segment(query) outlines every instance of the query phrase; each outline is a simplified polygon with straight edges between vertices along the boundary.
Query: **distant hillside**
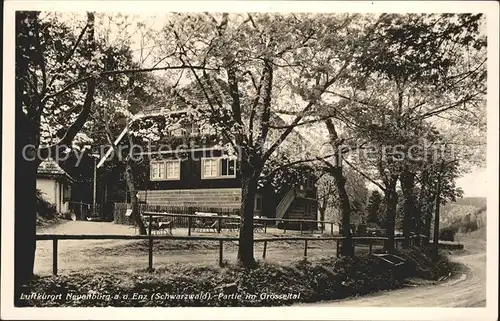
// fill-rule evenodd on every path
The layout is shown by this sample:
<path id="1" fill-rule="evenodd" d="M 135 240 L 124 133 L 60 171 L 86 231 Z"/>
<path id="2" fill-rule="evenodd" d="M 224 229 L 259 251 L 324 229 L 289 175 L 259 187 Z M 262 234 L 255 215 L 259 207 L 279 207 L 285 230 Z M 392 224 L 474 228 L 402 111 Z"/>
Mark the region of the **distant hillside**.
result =
<path id="1" fill-rule="evenodd" d="M 486 222 L 486 209 L 487 203 L 485 197 L 466 197 L 459 199 L 455 202 L 446 204 L 445 206 L 441 206 L 440 212 L 441 214 L 440 218 L 440 222 L 441 226 L 448 226 L 454 223 L 462 221 L 473 221 L 477 222 L 478 227 L 484 226 Z"/>
<path id="2" fill-rule="evenodd" d="M 478 208 L 486 208 L 487 203 L 486 198 L 487 197 L 466 197 L 462 198 L 456 200 L 458 201 L 451 203 L 449 203 L 441 207 L 440 211 L 443 213 L 447 212 L 454 207 L 458 205 L 463 205 L 472 206 Z"/>

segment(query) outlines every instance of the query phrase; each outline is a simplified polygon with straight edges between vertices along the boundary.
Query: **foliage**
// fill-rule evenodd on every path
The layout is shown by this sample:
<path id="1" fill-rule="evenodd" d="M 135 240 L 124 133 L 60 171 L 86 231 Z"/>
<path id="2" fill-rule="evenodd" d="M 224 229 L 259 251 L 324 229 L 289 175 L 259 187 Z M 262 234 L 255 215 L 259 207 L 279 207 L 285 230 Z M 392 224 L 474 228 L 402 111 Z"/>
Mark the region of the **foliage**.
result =
<path id="1" fill-rule="evenodd" d="M 323 257 L 310 260 L 302 260 L 285 265 L 260 262 L 254 269 L 250 270 L 231 265 L 220 268 L 205 266 L 192 266 L 184 264 L 166 269 L 159 269 L 153 274 L 138 271 L 131 274 L 121 273 L 75 274 L 68 276 L 43 277 L 33 281 L 24 289 L 25 293 L 35 292 L 49 294 L 62 294 L 62 299 L 42 300 L 33 299 L 22 301 L 24 306 L 273 306 L 290 305 L 297 302 L 312 302 L 322 300 L 337 299 L 401 287 L 405 277 L 421 277 L 435 280 L 449 272 L 449 264 L 443 258 L 436 264 L 425 254 L 418 249 L 410 249 L 399 253 L 408 263 L 407 274 L 396 273 L 383 261 L 371 255 L 364 255 L 352 258 Z M 164 298 L 151 299 L 153 293 L 185 294 L 185 298 L 170 299 Z M 287 299 L 283 297 L 261 297 L 262 293 L 281 295 L 285 293 L 300 294 L 297 299 Z M 100 299 L 82 297 L 78 299 L 66 299 L 68 295 L 100 295 L 105 297 Z M 204 301 L 194 296 L 201 293 L 210 293 L 212 299 Z M 234 293 L 234 298 L 218 298 L 220 293 L 228 295 Z M 256 294 L 252 299 L 248 294 Z"/>
<path id="2" fill-rule="evenodd" d="M 445 227 L 440 229 L 439 234 L 439 238 L 440 240 L 449 241 L 454 241 L 455 234 L 458 232 L 458 227 L 455 225 L 450 225 L 452 226 Z"/>
<path id="3" fill-rule="evenodd" d="M 366 200 L 368 196 L 368 190 L 366 186 L 367 182 L 366 179 L 354 171 L 347 168 L 345 168 L 346 185 L 346 189 L 350 202 L 353 221 L 355 220 L 360 222 L 365 220 L 365 214 Z M 333 219 L 336 221 L 340 222 L 340 218 L 333 215 L 340 207 L 337 188 L 332 177 L 328 173 L 324 173 L 317 182 L 318 192 L 317 197 L 321 208 L 324 208 L 328 216 L 328 220 Z"/>
<path id="4" fill-rule="evenodd" d="M 39 217 L 50 220 L 55 218 L 58 214 L 56 210 L 55 205 L 51 203 L 45 199 L 42 192 L 38 189 L 37 190 L 36 194 L 37 200 L 37 207 L 36 212 Z"/>
<path id="5" fill-rule="evenodd" d="M 367 222 L 370 223 L 377 223 L 377 225 L 380 221 L 381 205 L 382 207 L 383 198 L 381 194 L 378 190 L 373 190 L 368 200 L 368 204 L 366 209 L 367 211 Z"/>

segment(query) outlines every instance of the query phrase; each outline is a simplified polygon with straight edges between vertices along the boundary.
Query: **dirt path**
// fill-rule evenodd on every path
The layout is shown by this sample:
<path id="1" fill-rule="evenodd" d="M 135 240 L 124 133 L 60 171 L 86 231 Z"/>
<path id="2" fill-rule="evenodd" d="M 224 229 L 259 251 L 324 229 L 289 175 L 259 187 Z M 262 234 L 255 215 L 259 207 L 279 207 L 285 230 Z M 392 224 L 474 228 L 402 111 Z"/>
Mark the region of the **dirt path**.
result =
<path id="1" fill-rule="evenodd" d="M 468 269 L 455 278 L 439 284 L 412 287 L 355 298 L 311 304 L 307 306 L 380 306 L 403 307 L 417 306 L 424 307 L 465 307 L 486 306 L 486 261 L 484 235 L 473 237 L 459 238 L 469 250 L 461 255 L 454 255 L 450 258 L 465 265 Z M 137 241 L 111 240 L 89 240 L 85 241 L 59 241 L 59 273 L 63 274 L 67 273 L 88 271 L 133 271 L 146 268 L 148 261 L 147 251 L 138 251 Z M 155 246 L 154 263 L 155 268 L 168 266 L 172 264 L 201 264 L 216 265 L 218 260 L 218 248 L 188 250 L 174 250 L 177 245 L 173 244 L 172 249 L 161 249 Z M 126 226 L 110 223 L 80 222 L 67 222 L 54 227 L 42 229 L 37 233 L 74 234 L 134 234 L 134 229 Z M 284 262 L 296 260 L 303 256 L 303 245 L 281 247 L 277 244 L 268 246 L 266 260 Z M 49 275 L 52 271 L 52 243 L 48 241 L 40 241 L 37 245 L 35 273 L 39 275 Z M 308 252 L 309 256 L 335 255 L 335 245 L 321 242 L 311 242 Z M 236 244 L 228 244 L 224 250 L 224 259 L 231 262 L 236 261 Z M 256 258 L 260 258 L 262 254 L 261 245 L 256 245 L 255 254 Z"/>
<path id="2" fill-rule="evenodd" d="M 62 274 L 75 272 L 108 271 L 123 271 L 130 272 L 147 268 L 148 264 L 148 255 L 146 242 L 139 240 L 66 240 L 58 242 L 58 273 Z M 187 264 L 214 265 L 218 264 L 218 244 L 214 242 L 178 241 L 155 241 L 153 261 L 154 268 L 165 267 L 174 264 Z M 104 222 L 68 221 L 52 227 L 40 229 L 37 234 L 117 234 L 134 235 L 135 229 L 127 226 Z M 303 257 L 303 243 L 292 244 L 292 246 L 280 242 L 267 245 L 266 260 L 276 262 L 290 262 Z M 35 260 L 35 274 L 43 276 L 52 274 L 52 241 L 38 241 Z M 310 241 L 308 248 L 308 255 L 312 256 L 327 255 L 335 255 L 335 244 L 322 241 Z M 225 243 L 224 248 L 224 260 L 235 264 L 237 255 L 237 244 Z M 255 256 L 258 260 L 262 255 L 262 243 L 257 243 L 255 247 Z M 174 231 L 174 235 L 182 235 L 186 233 L 180 229 Z"/>
<path id="3" fill-rule="evenodd" d="M 453 260 L 464 264 L 468 267 L 468 271 L 451 280 L 435 285 L 412 287 L 369 295 L 362 297 L 311 304 L 307 306 L 350 307 L 381 307 L 385 306 L 396 307 L 486 307 L 486 276 L 485 272 L 486 260 L 486 254 L 478 254 L 454 257 Z"/>
<path id="4" fill-rule="evenodd" d="M 486 237 L 483 231 L 476 231 L 471 234 L 458 236 L 459 241 L 464 243 L 465 247 L 465 253 L 450 255 L 451 260 L 462 264 L 466 267 L 464 272 L 460 273 L 452 279 L 435 285 L 430 285 L 411 287 L 390 291 L 377 293 L 361 297 L 332 301 L 315 303 L 307 306 L 351 307 L 355 306 L 364 307 L 381 307 L 385 306 L 396 307 L 486 307 L 486 262 L 485 243 Z"/>

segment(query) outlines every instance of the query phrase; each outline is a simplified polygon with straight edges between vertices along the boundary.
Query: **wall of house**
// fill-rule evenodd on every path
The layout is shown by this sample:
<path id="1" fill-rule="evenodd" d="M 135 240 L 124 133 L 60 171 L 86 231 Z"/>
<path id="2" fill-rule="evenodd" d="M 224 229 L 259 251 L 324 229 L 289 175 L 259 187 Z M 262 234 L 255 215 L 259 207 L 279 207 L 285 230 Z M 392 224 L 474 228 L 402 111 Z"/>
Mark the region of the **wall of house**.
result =
<path id="1" fill-rule="evenodd" d="M 60 213 L 64 213 L 69 211 L 69 202 L 64 200 L 64 189 L 66 185 L 65 184 L 60 182 L 56 182 L 57 185 L 59 210 Z"/>
<path id="2" fill-rule="evenodd" d="M 146 177 L 143 181 L 138 182 L 139 189 L 148 190 L 174 190 L 187 189 L 234 188 L 239 188 L 241 183 L 240 182 L 239 165 L 236 161 L 236 177 L 228 178 L 206 179 L 202 179 L 201 175 L 202 157 L 219 157 L 223 154 L 220 151 L 207 150 L 209 151 L 199 151 L 189 152 L 180 156 L 184 158 L 180 163 L 180 180 L 151 180 L 150 175 L 150 168 L 149 164 L 150 160 L 145 160 L 145 165 L 141 170 L 141 176 Z M 171 159 L 176 159 L 172 156 L 165 155 L 162 159 L 164 160 Z"/>
<path id="3" fill-rule="evenodd" d="M 38 189 L 43 193 L 43 197 L 49 202 L 55 205 L 57 211 L 61 213 L 69 211 L 69 202 L 64 202 L 63 198 L 64 192 L 63 190 L 65 185 L 59 182 L 54 179 L 44 178 L 37 178 L 36 187 Z"/>
<path id="4" fill-rule="evenodd" d="M 259 196 L 260 194 L 262 198 L 262 212 L 257 214 L 257 215 L 261 215 L 267 217 L 272 218 L 276 217 L 276 209 L 277 203 L 276 194 L 271 190 L 273 189 L 263 189 L 258 192 Z"/>
<path id="5" fill-rule="evenodd" d="M 147 196 L 145 190 L 138 191 L 139 200 L 151 205 L 161 205 L 185 207 L 202 207 L 225 208 L 238 209 L 241 205 L 241 188 L 212 188 L 208 189 L 183 189 L 161 190 L 147 190 Z"/>
<path id="6" fill-rule="evenodd" d="M 317 205 L 315 201 L 310 199 L 300 198 L 295 198 L 284 217 L 286 219 L 309 220 L 317 220 Z M 301 223 L 287 222 L 287 228 L 294 229 L 299 229 Z M 303 225 L 304 229 L 315 228 L 318 224 L 310 222 L 312 223 L 304 223 Z M 306 206 L 310 208 L 306 211 Z"/>
<path id="7" fill-rule="evenodd" d="M 49 202 L 53 204 L 56 204 L 57 199 L 56 190 L 56 182 L 54 179 L 42 178 L 37 178 L 36 183 L 36 188 L 39 189 L 42 193 L 43 197 Z"/>

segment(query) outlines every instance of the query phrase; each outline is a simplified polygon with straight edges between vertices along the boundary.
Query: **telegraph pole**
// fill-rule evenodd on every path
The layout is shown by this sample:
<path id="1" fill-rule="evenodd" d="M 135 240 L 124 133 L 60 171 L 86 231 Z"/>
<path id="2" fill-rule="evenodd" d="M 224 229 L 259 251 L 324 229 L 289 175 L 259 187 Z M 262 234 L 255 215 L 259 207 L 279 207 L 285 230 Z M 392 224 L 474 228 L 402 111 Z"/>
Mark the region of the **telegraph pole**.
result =
<path id="1" fill-rule="evenodd" d="M 436 259 L 438 254 L 439 240 L 439 225 L 440 215 L 441 189 L 442 177 L 444 169 L 444 164 L 445 166 L 444 160 L 441 161 L 440 169 L 438 177 L 436 193 L 435 210 L 433 241 L 433 249 L 435 257 Z"/>
<path id="2" fill-rule="evenodd" d="M 96 216 L 96 180 L 97 174 L 96 176 L 97 168 L 97 157 L 96 159 L 94 155 L 92 155 L 94 159 L 93 176 L 93 211 L 93 216 Z"/>

